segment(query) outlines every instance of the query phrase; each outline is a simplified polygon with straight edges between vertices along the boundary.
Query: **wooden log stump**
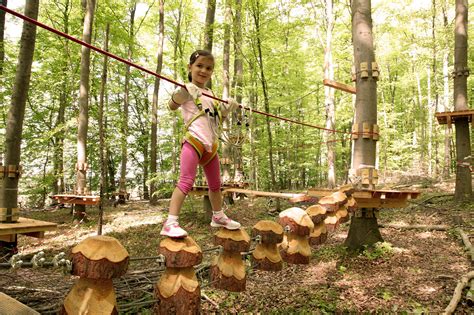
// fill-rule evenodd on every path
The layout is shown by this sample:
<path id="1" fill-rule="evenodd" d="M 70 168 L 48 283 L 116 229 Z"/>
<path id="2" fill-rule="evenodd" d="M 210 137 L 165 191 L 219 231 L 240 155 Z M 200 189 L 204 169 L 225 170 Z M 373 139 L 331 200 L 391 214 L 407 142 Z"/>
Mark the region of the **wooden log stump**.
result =
<path id="1" fill-rule="evenodd" d="M 328 232 L 332 232 L 338 227 L 340 223 L 338 218 L 336 214 L 336 212 L 330 212 L 326 218 L 325 217 L 324 224 L 326 225 L 327 231 Z"/>
<path id="2" fill-rule="evenodd" d="M 325 208 L 328 212 L 334 212 L 336 211 L 343 205 L 347 202 L 347 195 L 344 193 L 340 191 L 336 191 L 330 195 L 324 197 L 319 200 L 318 204 Z"/>
<path id="3" fill-rule="evenodd" d="M 211 282 L 215 288 L 222 289 L 233 292 L 240 292 L 245 290 L 246 281 L 245 265 L 240 252 L 247 252 L 250 248 L 250 237 L 243 229 L 231 230 L 221 228 L 214 236 L 214 244 L 222 246 L 223 250 L 220 255 L 214 258 L 211 267 Z"/>
<path id="4" fill-rule="evenodd" d="M 347 210 L 350 213 L 355 213 L 355 212 L 358 208 L 357 202 L 353 196 L 348 196 L 348 199 L 346 204 Z"/>
<path id="5" fill-rule="evenodd" d="M 319 204 L 308 207 L 306 210 L 306 212 L 310 217 L 315 226 L 316 225 L 324 221 L 324 220 L 327 216 L 327 212 L 325 208 Z"/>
<path id="6" fill-rule="evenodd" d="M 319 222 L 315 227 L 312 233 L 310 234 L 309 239 L 309 245 L 313 247 L 318 246 L 325 243 L 327 239 L 327 230 L 326 226 L 324 222 Z"/>
<path id="7" fill-rule="evenodd" d="M 283 211 L 279 213 L 279 222 L 283 227 L 288 229 L 290 234 L 296 234 L 302 236 L 308 236 L 314 227 L 314 225 L 311 219 L 307 213 L 303 209 L 295 207 L 293 207 Z"/>
<path id="8" fill-rule="evenodd" d="M 282 259 L 288 263 L 295 264 L 309 264 L 311 253 L 311 249 L 309 245 L 308 238 L 314 228 L 314 224 L 308 214 L 303 209 L 294 207 L 283 211 L 279 215 L 279 222 L 285 229 L 286 233 L 282 243 L 280 245 Z"/>
<path id="9" fill-rule="evenodd" d="M 81 277 L 76 283 L 66 297 L 60 314 L 118 314 L 117 305 L 112 279 L 117 278 L 126 273 L 128 267 L 129 257 L 128 253 L 124 247 L 114 238 L 100 235 L 87 238 L 72 249 L 72 274 Z"/>
<path id="10" fill-rule="evenodd" d="M 350 217 L 349 213 L 346 206 L 344 206 L 339 209 L 339 210 L 336 211 L 336 216 L 338 219 L 339 224 L 345 223 L 349 221 Z"/>
<path id="11" fill-rule="evenodd" d="M 199 283 L 193 267 L 183 268 L 179 268 L 167 267 L 164 273 L 155 287 L 155 298 L 159 299 L 160 303 L 155 305 L 154 310 L 154 314 L 200 314 L 201 305 L 200 304 L 201 295 Z"/>
<path id="12" fill-rule="evenodd" d="M 165 238 L 160 242 L 159 251 L 165 258 L 166 270 L 154 288 L 154 292 L 155 298 L 160 301 L 155 306 L 153 311 L 157 314 L 200 314 L 200 297 L 201 295 L 199 283 L 194 270 L 194 266 L 202 262 L 202 251 L 199 245 L 189 236 L 181 239 L 173 238 Z"/>
<path id="13" fill-rule="evenodd" d="M 277 245 L 282 242 L 284 233 L 282 226 L 274 221 L 266 220 L 262 220 L 253 226 L 252 235 L 253 237 L 260 236 L 260 241 L 256 246 L 252 254 L 252 261 L 255 269 L 267 271 L 277 271 L 282 270 L 283 266 L 282 259 Z"/>

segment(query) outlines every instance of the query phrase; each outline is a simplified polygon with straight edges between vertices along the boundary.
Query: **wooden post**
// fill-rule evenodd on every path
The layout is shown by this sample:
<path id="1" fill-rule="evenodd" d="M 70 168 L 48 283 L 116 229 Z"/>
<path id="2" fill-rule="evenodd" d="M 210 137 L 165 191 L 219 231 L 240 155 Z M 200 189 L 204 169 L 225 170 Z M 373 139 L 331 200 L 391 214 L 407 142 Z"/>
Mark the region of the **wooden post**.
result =
<path id="1" fill-rule="evenodd" d="M 240 252 L 247 252 L 250 248 L 250 237 L 245 230 L 241 229 L 235 230 L 229 230 L 222 227 L 214 236 L 214 244 L 222 246 L 223 250 L 219 256 L 214 259 L 211 268 L 211 283 L 217 288 L 233 292 L 240 292 L 245 290 L 246 282 L 246 278 L 245 265 Z"/>
<path id="2" fill-rule="evenodd" d="M 326 226 L 324 222 L 327 216 L 327 212 L 325 208 L 318 204 L 308 207 L 305 212 L 310 216 L 311 219 L 314 224 L 314 229 L 309 237 L 309 245 L 314 246 L 320 245 L 326 242 L 327 238 L 327 230 Z"/>
<path id="3" fill-rule="evenodd" d="M 284 233 L 283 228 L 279 224 L 274 221 L 266 220 L 262 220 L 253 226 L 252 235 L 254 237 L 260 236 L 260 240 L 252 253 L 252 260 L 255 266 L 254 269 L 269 271 L 277 271 L 282 270 L 283 265 L 281 256 L 277 244 L 282 242 Z"/>
<path id="4" fill-rule="evenodd" d="M 72 274 L 80 277 L 69 293 L 66 297 L 60 314 L 83 314 L 86 312 L 89 314 L 118 314 L 117 304 L 112 279 L 117 278 L 125 274 L 128 268 L 129 258 L 127 250 L 114 238 L 100 235 L 87 238 L 72 249 Z"/>
<path id="5" fill-rule="evenodd" d="M 154 310 L 155 314 L 200 314 L 200 300 L 201 296 L 199 283 L 194 270 L 194 266 L 202 262 L 202 252 L 200 246 L 190 237 L 188 236 L 182 239 L 172 238 L 166 238 L 160 242 L 159 252 L 165 256 L 165 264 L 167 268 L 165 272 L 155 287 L 155 296 L 160 302 L 156 304 Z"/>
<path id="6" fill-rule="evenodd" d="M 308 238 L 314 228 L 314 224 L 308 214 L 302 208 L 293 207 L 281 212 L 279 215 L 279 222 L 285 229 L 286 233 L 282 243 L 281 244 L 281 253 L 284 261 L 293 264 L 309 264 L 311 253 L 311 247 L 310 249 Z"/>

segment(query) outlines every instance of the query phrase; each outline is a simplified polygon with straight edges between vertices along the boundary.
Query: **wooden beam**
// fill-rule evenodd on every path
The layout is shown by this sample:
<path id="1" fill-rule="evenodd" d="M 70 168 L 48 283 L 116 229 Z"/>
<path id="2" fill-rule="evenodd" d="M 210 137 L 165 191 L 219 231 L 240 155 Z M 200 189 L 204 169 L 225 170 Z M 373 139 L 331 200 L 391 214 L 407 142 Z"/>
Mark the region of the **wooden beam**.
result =
<path id="1" fill-rule="evenodd" d="M 37 220 L 20 217 L 18 221 L 14 223 L 0 223 L 0 235 L 28 234 L 31 234 L 32 236 L 37 235 L 34 237 L 41 236 L 41 233 L 37 233 L 51 230 L 55 230 L 58 224 L 49 222 Z"/>
<path id="2" fill-rule="evenodd" d="M 229 188 L 223 190 L 223 194 L 235 192 L 233 193 L 239 193 L 248 195 L 254 197 L 262 196 L 263 197 L 271 197 L 289 199 L 298 197 L 306 195 L 307 194 L 301 193 L 287 193 L 269 192 L 250 190 L 238 188 Z"/>
<path id="3" fill-rule="evenodd" d="M 356 94 L 356 88 L 352 86 L 337 82 L 332 80 L 326 79 L 323 80 L 323 85 L 327 86 L 353 94 Z"/>
<path id="4" fill-rule="evenodd" d="M 0 314 L 17 314 L 32 315 L 41 314 L 36 311 L 22 303 L 5 294 L 1 292 L 0 293 Z"/>

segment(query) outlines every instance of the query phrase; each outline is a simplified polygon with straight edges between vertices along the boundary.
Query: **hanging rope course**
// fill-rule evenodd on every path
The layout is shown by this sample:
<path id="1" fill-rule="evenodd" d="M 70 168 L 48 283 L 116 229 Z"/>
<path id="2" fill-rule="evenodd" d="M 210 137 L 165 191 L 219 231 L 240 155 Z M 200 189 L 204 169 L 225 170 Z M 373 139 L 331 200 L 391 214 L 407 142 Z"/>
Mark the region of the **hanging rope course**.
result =
<path id="1" fill-rule="evenodd" d="M 55 29 L 36 20 L 10 9 L 3 5 L 0 5 L 0 9 L 6 12 L 26 21 L 79 44 L 130 66 L 149 74 L 181 87 L 185 87 L 185 85 L 152 71 L 123 58 L 78 39 L 70 35 Z M 259 114 L 284 121 L 291 123 L 313 128 L 333 133 L 349 134 L 356 135 L 365 135 L 369 133 L 365 132 L 350 132 L 338 130 L 335 130 L 287 118 L 260 111 L 241 105 L 239 105 L 241 108 L 250 112 Z M 210 94 L 203 93 L 205 96 L 223 103 L 228 103 L 227 100 L 223 100 Z M 377 134 L 379 133 L 371 132 L 369 134 Z"/>

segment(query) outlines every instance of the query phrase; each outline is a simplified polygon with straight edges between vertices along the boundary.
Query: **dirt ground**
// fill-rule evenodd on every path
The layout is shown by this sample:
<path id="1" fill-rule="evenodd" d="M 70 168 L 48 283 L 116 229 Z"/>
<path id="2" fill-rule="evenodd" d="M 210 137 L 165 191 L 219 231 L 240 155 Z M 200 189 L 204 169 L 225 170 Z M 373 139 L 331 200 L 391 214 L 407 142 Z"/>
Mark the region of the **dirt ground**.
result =
<path id="1" fill-rule="evenodd" d="M 394 223 L 399 224 L 448 225 L 447 231 L 380 228 L 384 241 L 374 249 L 368 249 L 357 255 L 347 253 L 343 245 L 349 228 L 349 223 L 343 224 L 334 232 L 330 234 L 326 243 L 312 250 L 312 259 L 308 265 L 285 265 L 281 272 L 266 272 L 253 270 L 248 262 L 246 290 L 240 294 L 212 288 L 208 281 L 208 269 L 203 267 L 198 274 L 201 284 L 203 313 L 258 313 L 262 314 L 315 313 L 327 314 L 346 312 L 439 313 L 449 304 L 455 287 L 462 275 L 472 270 L 471 261 L 455 228 L 460 226 L 472 239 L 474 220 L 474 205 L 470 203 L 460 205 L 454 203 L 449 192 L 426 190 L 419 198 L 410 202 L 405 209 L 383 209 L 378 220 L 380 224 Z M 120 314 L 150 314 L 154 300 L 153 288 L 163 269 L 156 260 L 160 239 L 159 232 L 168 204 L 166 200 L 153 207 L 144 201 L 132 201 L 117 207 L 106 207 L 103 233 L 117 238 L 125 247 L 132 258 L 127 275 L 114 281 Z M 4 292 L 43 314 L 51 314 L 57 311 L 76 278 L 56 268 L 31 268 L 9 269 L 2 265 L 0 272 L 0 292 Z M 57 231 L 46 233 L 45 239 L 37 239 L 19 235 L 18 240 L 18 250 L 24 261 L 29 261 L 33 254 L 44 251 L 48 262 L 59 252 L 68 253 L 73 246 L 85 238 L 96 234 L 98 213 L 97 208 L 88 208 L 90 222 L 74 226 L 68 207 L 25 211 L 21 216 L 58 223 Z M 190 198 L 185 202 L 180 221 L 203 250 L 213 247 L 211 230 L 202 209 L 202 201 L 197 198 Z M 261 219 L 275 219 L 274 202 L 264 198 L 237 200 L 227 210 L 228 215 L 241 222 L 249 234 L 253 225 Z M 463 297 L 455 313 L 472 314 L 473 310 Z M 215 252 L 205 252 L 203 266 L 209 262 Z M 282 209 L 293 206 L 283 201 Z"/>

